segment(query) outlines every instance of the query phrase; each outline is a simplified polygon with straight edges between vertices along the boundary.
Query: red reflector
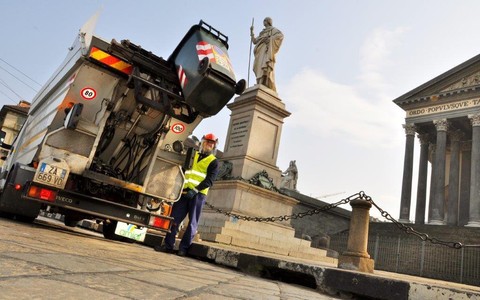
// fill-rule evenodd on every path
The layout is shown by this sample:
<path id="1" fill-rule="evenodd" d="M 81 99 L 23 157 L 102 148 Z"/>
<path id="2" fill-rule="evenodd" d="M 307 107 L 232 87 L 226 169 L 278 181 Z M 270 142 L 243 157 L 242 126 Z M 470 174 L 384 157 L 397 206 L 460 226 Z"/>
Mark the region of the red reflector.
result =
<path id="1" fill-rule="evenodd" d="M 170 219 L 166 219 L 159 217 L 153 216 L 150 218 L 149 225 L 150 225 L 157 228 L 168 230 L 170 226 Z"/>
<path id="2" fill-rule="evenodd" d="M 51 190 L 46 188 L 42 188 L 35 186 L 31 186 L 28 191 L 28 193 L 27 193 L 29 197 L 37 198 L 43 200 L 51 202 L 55 201 L 56 196 L 57 192 L 55 190 Z"/>
<path id="3" fill-rule="evenodd" d="M 19 190 L 21 190 L 22 186 L 19 184 L 15 184 L 14 187 L 14 189 L 18 191 Z"/>

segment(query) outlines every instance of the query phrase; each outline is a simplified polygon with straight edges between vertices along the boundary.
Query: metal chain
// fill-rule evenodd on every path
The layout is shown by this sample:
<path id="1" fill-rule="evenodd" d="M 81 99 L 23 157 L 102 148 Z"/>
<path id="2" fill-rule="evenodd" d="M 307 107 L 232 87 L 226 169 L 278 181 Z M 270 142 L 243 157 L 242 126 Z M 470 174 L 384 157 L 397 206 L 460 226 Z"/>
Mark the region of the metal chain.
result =
<path id="1" fill-rule="evenodd" d="M 380 212 L 382 217 L 396 225 L 401 230 L 407 234 L 415 235 L 423 241 L 427 241 L 433 244 L 437 244 L 456 249 L 459 249 L 467 247 L 480 247 L 480 245 L 465 245 L 459 242 L 450 242 L 431 237 L 427 234 L 415 230 L 411 227 L 399 222 L 388 213 L 377 205 L 370 196 L 366 195 L 363 191 L 359 192 L 341 200 L 335 203 L 330 204 L 314 209 L 290 215 L 277 216 L 271 217 L 254 217 L 237 214 L 219 209 L 207 202 L 206 205 L 211 209 L 217 212 L 240 220 L 258 222 L 265 222 L 286 221 L 292 219 L 298 219 L 306 216 L 310 216 L 333 209 L 341 205 L 350 203 L 353 200 L 364 200 L 370 203 Z"/>
<path id="2" fill-rule="evenodd" d="M 286 220 L 302 218 L 306 216 L 311 216 L 337 207 L 343 204 L 348 204 L 351 200 L 360 199 L 360 193 L 356 193 L 335 203 L 329 204 L 322 207 L 290 215 L 277 216 L 271 217 L 254 217 L 241 215 L 230 212 L 225 211 L 215 207 L 207 202 L 206 203 L 207 206 L 216 212 L 242 220 L 247 221 L 261 222 L 265 222 L 286 221 Z"/>
<path id="3" fill-rule="evenodd" d="M 395 224 L 399 229 L 403 231 L 407 234 L 411 234 L 416 236 L 423 241 L 427 241 L 433 244 L 438 244 L 446 246 L 451 248 L 458 249 L 466 246 L 459 242 L 451 242 L 445 241 L 430 237 L 428 234 L 419 232 L 415 230 L 410 226 L 407 226 L 393 218 L 390 214 L 381 208 L 373 201 L 371 197 L 367 196 L 363 199 L 369 202 L 381 213 L 382 217 Z"/>

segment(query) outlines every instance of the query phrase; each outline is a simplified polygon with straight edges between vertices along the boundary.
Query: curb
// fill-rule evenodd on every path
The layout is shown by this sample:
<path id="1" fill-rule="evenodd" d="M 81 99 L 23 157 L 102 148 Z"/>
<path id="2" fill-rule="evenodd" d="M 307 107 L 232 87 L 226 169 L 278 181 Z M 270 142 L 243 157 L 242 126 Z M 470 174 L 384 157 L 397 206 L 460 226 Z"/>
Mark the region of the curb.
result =
<path id="1" fill-rule="evenodd" d="M 280 259 L 234 251 L 202 244 L 194 243 L 189 250 L 189 256 L 239 270 L 250 275 L 262 277 L 305 286 L 316 289 L 321 293 L 348 298 L 367 297 L 371 299 L 416 299 L 420 300 L 429 299 L 480 299 L 480 292 L 470 290 L 445 287 L 440 284 L 436 285 L 424 283 L 411 282 L 406 280 L 394 279 L 377 275 L 320 266 L 299 262 L 291 262 Z"/>

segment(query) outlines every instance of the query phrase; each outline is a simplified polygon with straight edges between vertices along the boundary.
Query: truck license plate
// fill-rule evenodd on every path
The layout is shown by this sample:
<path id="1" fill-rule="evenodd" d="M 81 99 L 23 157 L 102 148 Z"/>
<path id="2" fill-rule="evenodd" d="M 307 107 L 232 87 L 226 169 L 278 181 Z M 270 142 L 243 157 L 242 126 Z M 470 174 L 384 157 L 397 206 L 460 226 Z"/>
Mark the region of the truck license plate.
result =
<path id="1" fill-rule="evenodd" d="M 138 241 L 143 242 L 145 238 L 147 232 L 147 228 L 146 227 L 140 228 L 137 226 L 132 224 L 128 224 L 123 222 L 118 221 L 115 232 L 115 234 L 121 236 Z"/>
<path id="2" fill-rule="evenodd" d="M 66 178 L 67 170 L 59 167 L 59 166 L 52 165 L 42 162 L 37 171 L 35 175 L 35 181 L 41 183 L 59 188 L 63 188 L 65 183 Z"/>

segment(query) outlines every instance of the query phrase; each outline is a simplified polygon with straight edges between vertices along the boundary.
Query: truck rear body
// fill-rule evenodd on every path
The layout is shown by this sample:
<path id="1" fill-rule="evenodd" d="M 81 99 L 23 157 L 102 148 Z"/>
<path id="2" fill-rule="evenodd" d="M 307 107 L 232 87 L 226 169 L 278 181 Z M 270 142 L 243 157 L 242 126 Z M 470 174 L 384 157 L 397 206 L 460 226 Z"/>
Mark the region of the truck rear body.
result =
<path id="1" fill-rule="evenodd" d="M 172 222 L 170 215 L 172 203 L 180 198 L 184 181 L 182 167 L 187 167 L 190 160 L 188 146 L 185 142 L 202 119 L 218 112 L 234 94 L 229 92 L 215 93 L 215 86 L 210 83 L 194 87 L 198 95 L 202 90 L 215 96 L 209 105 L 196 103 L 193 97 L 186 98 L 182 85 L 177 74 L 179 66 L 156 55 L 127 40 L 107 42 L 88 33 L 80 32 L 66 59 L 33 100 L 28 116 L 6 159 L 2 174 L 3 195 L 0 199 L 0 211 L 21 215 L 25 217 L 35 217 L 41 207 L 65 214 L 66 219 L 72 222 L 87 218 L 103 221 L 104 227 L 123 222 L 137 227 L 168 231 Z M 224 78 L 216 85 L 233 92 L 236 88 L 235 77 L 220 75 Z M 225 47 L 227 41 L 221 40 L 203 27 L 196 25 L 196 30 L 209 37 L 209 43 L 217 43 Z M 210 65 L 208 72 L 195 74 L 197 82 L 209 76 L 221 74 Z M 200 63 L 196 50 L 188 49 L 187 53 Z M 234 74 L 229 70 L 225 70 L 225 74 Z M 196 47 L 188 43 L 184 47 Z"/>

